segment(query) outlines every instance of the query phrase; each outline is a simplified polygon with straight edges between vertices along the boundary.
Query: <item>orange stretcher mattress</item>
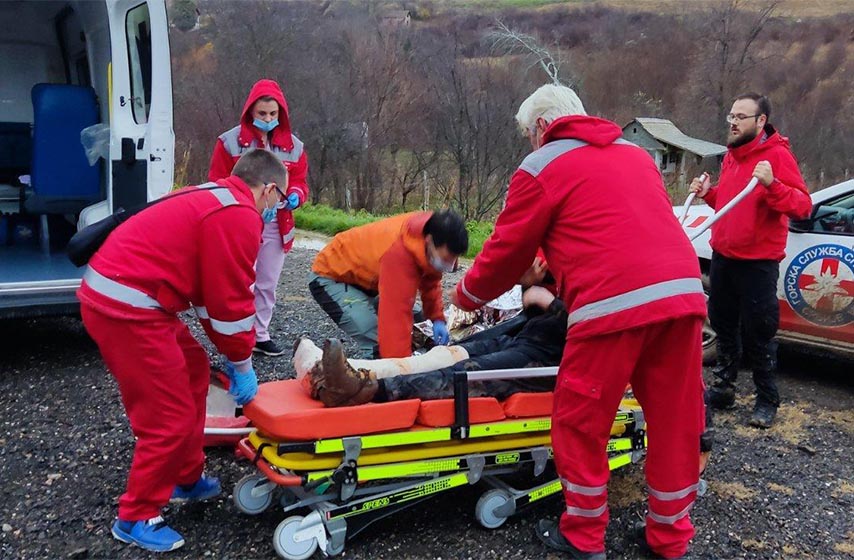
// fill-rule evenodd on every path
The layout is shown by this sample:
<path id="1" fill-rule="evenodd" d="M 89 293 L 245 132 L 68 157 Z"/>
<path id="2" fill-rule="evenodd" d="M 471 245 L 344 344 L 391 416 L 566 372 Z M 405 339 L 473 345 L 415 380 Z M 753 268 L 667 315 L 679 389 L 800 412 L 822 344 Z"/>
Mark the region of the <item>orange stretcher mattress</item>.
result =
<path id="1" fill-rule="evenodd" d="M 372 403 L 353 407 L 325 408 L 321 402 L 311 399 L 296 379 L 261 384 L 255 398 L 244 407 L 244 413 L 259 432 L 270 438 L 293 441 L 303 441 L 404 430 L 414 426 L 439 427 L 451 426 L 454 421 L 454 399 L 423 401 L 416 399 L 383 403 Z M 469 423 L 474 424 L 500 421 L 506 418 L 525 418 L 551 415 L 553 393 L 516 393 L 502 403 L 491 397 L 469 398 Z"/>

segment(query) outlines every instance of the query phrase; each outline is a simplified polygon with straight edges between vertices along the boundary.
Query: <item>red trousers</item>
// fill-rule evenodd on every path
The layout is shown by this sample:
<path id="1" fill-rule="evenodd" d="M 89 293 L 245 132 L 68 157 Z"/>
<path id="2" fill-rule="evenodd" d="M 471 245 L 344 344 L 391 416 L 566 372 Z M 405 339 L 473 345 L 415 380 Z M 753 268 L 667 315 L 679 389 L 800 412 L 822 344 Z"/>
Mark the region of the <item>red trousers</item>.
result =
<path id="1" fill-rule="evenodd" d="M 142 310 L 138 320 L 116 319 L 102 313 L 84 303 L 81 307 L 82 318 L 87 330 L 98 346 L 108 368 L 116 379 L 136 442 L 126 490 L 119 500 L 119 519 L 132 521 L 157 517 L 168 502 L 176 484 L 192 484 L 200 478 L 204 467 L 203 437 L 205 421 L 206 397 L 210 381 L 210 369 L 207 353 L 192 336 L 186 325 L 177 317 L 154 311 Z"/>
<path id="2" fill-rule="evenodd" d="M 704 427 L 701 332 L 702 318 L 688 317 L 586 339 L 567 341 L 556 385 L 552 429 L 552 440 L 557 470 L 563 482 L 566 511 L 561 515 L 560 528 L 564 536 L 579 550 L 591 552 L 604 551 L 605 531 L 608 522 L 607 485 L 610 473 L 605 450 L 618 405 L 629 382 L 642 407 L 648 430 L 648 451 L 645 470 L 649 493 L 646 536 L 652 550 L 667 559 L 685 554 L 694 530 L 688 513 L 695 499 L 699 472 L 699 439 Z"/>

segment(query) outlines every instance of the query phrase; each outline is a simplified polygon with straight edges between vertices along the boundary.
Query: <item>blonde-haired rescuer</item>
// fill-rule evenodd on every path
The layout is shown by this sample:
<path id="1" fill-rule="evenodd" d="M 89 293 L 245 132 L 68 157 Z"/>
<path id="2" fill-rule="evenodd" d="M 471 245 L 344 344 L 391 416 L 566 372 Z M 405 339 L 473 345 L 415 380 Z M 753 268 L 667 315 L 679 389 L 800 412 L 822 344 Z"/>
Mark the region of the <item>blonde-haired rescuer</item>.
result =
<path id="1" fill-rule="evenodd" d="M 529 266 L 541 246 L 568 312 L 568 332 L 555 390 L 552 430 L 556 467 L 563 483 L 566 507 L 559 521 L 541 520 L 537 526 L 538 535 L 547 545 L 581 559 L 605 559 L 604 531 L 608 522 L 607 491 L 609 471 L 605 449 L 613 419 L 627 383 L 631 385 L 644 410 L 648 428 L 648 454 L 646 472 L 649 496 L 644 545 L 661 558 L 677 558 L 685 554 L 694 531 L 689 514 L 697 493 L 700 452 L 697 444 L 704 426 L 701 329 L 706 310 L 697 256 L 675 217 L 656 164 L 644 150 L 621 139 L 621 128 L 611 121 L 586 115 L 581 101 L 570 88 L 546 84 L 523 102 L 515 118 L 534 149 L 511 178 L 506 203 L 496 222 L 495 231 L 464 278 L 458 284 L 452 298 L 460 308 L 471 311 L 507 290 Z"/>

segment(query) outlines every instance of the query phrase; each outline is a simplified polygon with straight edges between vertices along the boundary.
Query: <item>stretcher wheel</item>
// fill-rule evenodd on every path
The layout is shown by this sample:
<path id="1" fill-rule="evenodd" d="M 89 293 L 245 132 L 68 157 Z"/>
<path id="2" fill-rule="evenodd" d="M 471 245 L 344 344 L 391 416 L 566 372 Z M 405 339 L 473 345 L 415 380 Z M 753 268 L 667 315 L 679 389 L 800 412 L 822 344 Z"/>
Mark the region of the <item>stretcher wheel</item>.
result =
<path id="1" fill-rule="evenodd" d="M 262 513 L 271 505 L 273 498 L 273 492 L 271 491 L 259 496 L 253 495 L 252 492 L 254 488 L 267 483 L 267 479 L 260 475 L 247 475 L 240 480 L 235 486 L 233 492 L 233 500 L 237 508 L 242 512 L 249 515 L 257 515 Z"/>
<path id="2" fill-rule="evenodd" d="M 493 489 L 484 493 L 479 499 L 476 505 L 475 514 L 475 518 L 484 528 L 491 529 L 495 529 L 506 523 L 507 517 L 497 515 L 494 511 L 513 499 L 506 491 L 499 489 Z"/>
<path id="3" fill-rule="evenodd" d="M 283 520 L 277 527 L 274 532 L 273 541 L 274 548 L 279 556 L 287 560 L 305 560 L 311 557 L 315 552 L 318 546 L 317 540 L 313 538 L 310 540 L 298 542 L 293 539 L 299 529 L 300 523 L 305 519 L 301 516 L 292 516 Z"/>

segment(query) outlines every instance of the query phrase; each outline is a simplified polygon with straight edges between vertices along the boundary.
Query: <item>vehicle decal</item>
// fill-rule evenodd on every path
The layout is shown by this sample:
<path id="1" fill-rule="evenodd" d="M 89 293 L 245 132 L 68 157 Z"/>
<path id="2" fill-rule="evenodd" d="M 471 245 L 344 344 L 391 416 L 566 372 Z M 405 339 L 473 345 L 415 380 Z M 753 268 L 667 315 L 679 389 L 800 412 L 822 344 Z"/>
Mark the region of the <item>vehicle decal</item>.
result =
<path id="1" fill-rule="evenodd" d="M 786 270 L 784 278 L 784 291 L 786 299 L 795 312 L 809 322 L 822 326 L 839 327 L 854 322 L 854 250 L 840 245 L 832 244 L 822 244 L 808 248 L 794 257 Z"/>

